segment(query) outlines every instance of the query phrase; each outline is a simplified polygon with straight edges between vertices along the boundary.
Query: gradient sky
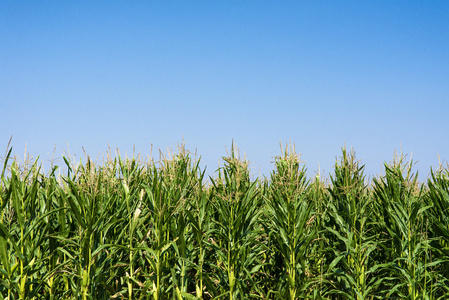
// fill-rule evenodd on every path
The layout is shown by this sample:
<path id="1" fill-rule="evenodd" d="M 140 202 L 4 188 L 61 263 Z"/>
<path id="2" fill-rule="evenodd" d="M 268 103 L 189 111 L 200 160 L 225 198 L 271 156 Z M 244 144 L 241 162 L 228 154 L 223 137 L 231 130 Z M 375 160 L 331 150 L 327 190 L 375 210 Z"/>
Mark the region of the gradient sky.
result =
<path id="1" fill-rule="evenodd" d="M 253 173 L 267 175 L 273 168 L 273 157 L 281 153 L 279 143 L 293 142 L 312 176 L 319 168 L 326 177 L 331 171 L 342 146 L 353 147 L 358 157 L 366 166 L 367 176 L 382 173 L 382 163 L 392 161 L 395 150 L 412 156 L 421 179 L 426 179 L 431 166 L 449 158 L 449 1 L 117 1 L 16 1 L 2 0 L 0 6 L 0 154 L 3 158 L 10 136 L 14 153 L 22 156 L 26 146 L 30 154 L 44 161 L 50 158 L 56 144 L 56 156 L 64 155 L 69 144 L 71 154 L 83 158 L 82 146 L 93 158 L 111 148 L 132 154 L 133 149 L 147 156 L 153 144 L 153 154 L 184 141 L 188 150 L 199 153 L 210 174 L 216 169 L 233 141 L 252 163 Z"/>

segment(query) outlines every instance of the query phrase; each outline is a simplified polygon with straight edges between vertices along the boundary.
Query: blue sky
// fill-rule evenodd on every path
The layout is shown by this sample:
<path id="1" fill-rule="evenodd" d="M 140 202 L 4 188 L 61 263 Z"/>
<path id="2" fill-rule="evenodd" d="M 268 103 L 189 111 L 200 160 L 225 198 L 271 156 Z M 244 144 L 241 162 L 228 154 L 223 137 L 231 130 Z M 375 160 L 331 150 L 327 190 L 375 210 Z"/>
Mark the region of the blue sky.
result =
<path id="1" fill-rule="evenodd" d="M 431 166 L 438 166 L 438 154 L 442 160 L 449 160 L 449 121 L 449 1 L 11 1 L 0 1 L 0 97 L 1 108 L 0 129 L 0 153 L 4 153 L 11 134 L 14 153 L 22 156 L 26 145 L 29 153 L 47 161 L 56 146 L 56 157 L 65 154 L 68 142 L 72 155 L 83 158 L 82 146 L 92 158 L 112 147 L 131 154 L 133 149 L 146 155 L 159 149 L 173 148 L 184 139 L 189 150 L 200 154 L 210 173 L 215 170 L 233 141 L 251 162 L 254 174 L 268 175 L 273 168 L 273 157 L 280 154 L 280 142 L 294 142 L 312 177 L 319 167 L 325 175 L 330 173 L 342 146 L 353 147 L 369 175 L 381 174 L 383 161 L 391 161 L 396 150 L 412 156 L 421 179 L 426 178 Z"/>

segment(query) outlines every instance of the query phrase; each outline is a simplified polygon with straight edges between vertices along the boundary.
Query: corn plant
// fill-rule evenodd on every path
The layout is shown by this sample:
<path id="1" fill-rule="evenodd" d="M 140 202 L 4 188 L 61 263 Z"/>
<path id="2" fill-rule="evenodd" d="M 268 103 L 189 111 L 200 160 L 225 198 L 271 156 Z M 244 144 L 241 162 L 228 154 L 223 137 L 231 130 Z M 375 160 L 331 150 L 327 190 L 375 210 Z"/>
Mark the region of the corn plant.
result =
<path id="1" fill-rule="evenodd" d="M 311 271 L 315 274 L 312 279 L 313 283 L 311 287 L 312 291 L 313 292 L 309 298 L 318 299 L 323 299 L 331 286 L 326 278 L 328 278 L 330 261 L 331 263 L 334 258 L 334 254 L 333 249 L 329 246 L 331 241 L 334 241 L 334 236 L 326 229 L 326 225 L 329 220 L 328 210 L 330 209 L 331 197 L 329 193 L 327 182 L 323 181 L 319 174 L 317 174 L 313 183 L 310 184 L 308 190 L 308 201 L 311 203 L 312 207 L 311 215 L 313 216 L 313 221 L 309 224 L 313 226 L 316 233 L 315 239 L 313 243 L 311 243 L 309 251 L 312 255 L 309 256 L 309 263 Z"/>
<path id="2" fill-rule="evenodd" d="M 190 260 L 196 270 L 195 279 L 195 293 L 197 298 L 204 299 L 205 288 L 206 288 L 216 294 L 215 288 L 207 274 L 207 263 L 206 258 L 207 252 L 210 252 L 210 241 L 213 228 L 211 217 L 214 214 L 210 211 L 213 209 L 210 198 L 211 193 L 201 187 L 197 191 L 196 197 L 190 198 L 190 209 L 186 210 L 190 225 L 190 229 L 192 236 L 191 242 L 194 246 Z"/>
<path id="3" fill-rule="evenodd" d="M 197 197 L 202 189 L 202 179 L 205 173 L 200 171 L 199 166 L 199 161 L 192 161 L 190 156 L 185 149 L 181 147 L 178 154 L 172 160 L 164 162 L 163 175 L 164 180 L 170 191 L 170 197 L 174 202 L 179 204 L 178 210 L 175 213 L 170 230 L 174 234 L 172 244 L 174 252 L 172 263 L 170 261 L 174 293 L 180 299 L 191 296 L 188 292 L 188 287 L 191 282 L 189 279 L 189 273 L 194 271 L 193 262 L 193 256 L 196 252 L 194 248 L 190 222 L 191 218 L 188 217 L 188 207 L 192 200 Z M 198 290 L 198 296 L 201 297 L 201 290 Z"/>
<path id="4" fill-rule="evenodd" d="M 431 178 L 428 179 L 428 191 L 426 195 L 427 203 L 431 206 L 427 211 L 427 219 L 430 228 L 432 240 L 431 241 L 431 253 L 435 260 L 437 260 L 441 263 L 435 267 L 437 277 L 433 283 L 437 288 L 438 292 L 434 293 L 444 298 L 449 295 L 448 281 L 449 279 L 449 211 L 449 171 L 441 168 L 440 170 L 431 172 Z"/>
<path id="5" fill-rule="evenodd" d="M 385 257 L 390 264 L 388 276 L 392 277 L 386 296 L 391 297 L 395 296 L 404 299 L 423 299 L 434 293 L 435 286 L 431 284 L 435 275 L 431 268 L 440 262 L 432 260 L 428 234 L 428 225 L 425 219 L 426 211 L 431 207 L 423 200 L 424 192 L 423 187 L 417 184 L 417 175 L 412 173 L 412 161 L 404 165 L 404 156 L 401 155 L 392 165 L 385 164 L 385 176 L 374 179 L 374 194 L 379 205 L 378 209 L 382 214 L 382 227 L 385 231 L 383 241 L 378 245 L 383 248 Z"/>
<path id="6" fill-rule="evenodd" d="M 307 199 L 308 188 L 304 169 L 299 168 L 299 158 L 291 147 L 289 152 L 287 146 L 283 155 L 275 159 L 276 169 L 271 176 L 271 188 L 266 196 L 267 204 L 267 215 L 271 223 L 265 228 L 269 233 L 269 238 L 275 241 L 276 250 L 282 257 L 282 264 L 283 270 L 278 279 L 282 283 L 279 287 L 278 296 L 284 299 L 298 299 L 310 285 L 310 271 L 308 270 L 307 259 L 310 255 L 308 251 L 311 242 L 315 237 L 316 233 L 310 225 L 312 204 Z"/>
<path id="7" fill-rule="evenodd" d="M 2 194 L 2 210 L 1 215 L 2 221 L 0 225 L 0 249 L 2 266 L 1 267 L 2 277 L 1 281 L 3 286 L 7 289 L 7 295 L 8 299 L 26 299 L 27 295 L 37 293 L 37 288 L 43 287 L 35 279 L 39 264 L 41 264 L 44 254 L 39 251 L 39 247 L 45 243 L 46 226 L 43 226 L 43 219 L 48 216 L 47 211 L 40 210 L 39 187 L 39 169 L 36 161 L 29 170 L 22 174 L 14 161 L 10 169 L 11 175 L 10 180 L 5 179 L 2 174 L 2 182 L 6 190 Z"/>
<path id="8" fill-rule="evenodd" d="M 109 185 L 105 183 L 104 173 L 97 171 L 88 158 L 87 165 L 79 170 L 77 182 L 70 178 L 64 178 L 67 185 L 65 192 L 60 194 L 64 201 L 70 208 L 70 219 L 72 223 L 66 230 L 69 230 L 68 235 L 64 240 L 65 246 L 59 250 L 66 254 L 66 259 L 71 262 L 67 266 L 66 271 L 74 275 L 69 278 L 69 284 L 74 296 L 78 298 L 86 299 L 102 295 L 105 278 L 101 275 L 105 273 L 105 264 L 97 263 L 105 261 L 103 255 L 107 255 L 105 251 L 107 227 L 111 210 L 118 198 L 116 197 L 107 197 Z"/>
<path id="9" fill-rule="evenodd" d="M 259 214 L 256 206 L 259 195 L 256 181 L 251 182 L 248 167 L 248 162 L 240 159 L 236 156 L 234 147 L 232 147 L 230 157 L 224 158 L 225 165 L 221 170 L 220 177 L 212 181 L 215 191 L 213 202 L 217 217 L 215 221 L 216 228 L 214 232 L 217 240 L 214 244 L 217 261 L 217 272 L 222 294 L 216 297 L 226 296 L 231 300 L 239 298 L 244 299 L 249 296 L 250 291 L 249 287 L 253 285 L 252 276 L 259 267 L 255 262 L 261 251 L 257 238 L 258 237 L 255 226 Z"/>
<path id="10" fill-rule="evenodd" d="M 330 265 L 332 274 L 337 280 L 336 285 L 337 289 L 330 291 L 331 294 L 338 294 L 343 296 L 347 299 L 368 299 L 370 295 L 374 294 L 382 282 L 382 278 L 375 276 L 377 269 L 385 266 L 374 260 L 370 257 L 377 247 L 378 234 L 374 230 L 375 221 L 370 213 L 373 209 L 373 200 L 368 192 L 363 171 L 365 166 L 359 165 L 354 152 L 349 153 L 343 148 L 340 162 L 335 164 L 334 176 L 330 176 L 332 185 L 328 188 L 331 198 L 329 202 L 329 214 L 330 220 L 326 230 L 335 236 L 337 242 L 332 246 L 335 256 Z"/>

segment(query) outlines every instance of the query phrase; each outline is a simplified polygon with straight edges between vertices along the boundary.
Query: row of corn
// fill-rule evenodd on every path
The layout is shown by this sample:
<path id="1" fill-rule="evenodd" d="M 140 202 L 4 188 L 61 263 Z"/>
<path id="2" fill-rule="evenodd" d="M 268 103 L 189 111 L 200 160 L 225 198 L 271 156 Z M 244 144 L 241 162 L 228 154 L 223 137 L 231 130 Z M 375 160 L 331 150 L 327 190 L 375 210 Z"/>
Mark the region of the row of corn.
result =
<path id="1" fill-rule="evenodd" d="M 276 159 L 274 169 L 268 178 L 252 178 L 248 161 L 238 156 L 234 147 L 214 175 L 207 178 L 199 163 L 183 146 L 173 156 L 157 161 L 115 157 L 98 164 L 87 157 L 85 163 L 76 163 L 64 157 L 64 167 L 53 166 L 50 172 L 44 173 L 38 161 L 20 164 L 8 154 L 4 160 L 0 186 L 0 299 L 298 299 L 448 299 L 449 292 L 449 168 L 442 168 L 433 171 L 426 182 L 420 183 L 412 170 L 412 162 L 406 162 L 402 155 L 385 166 L 383 174 L 368 180 L 355 154 L 344 149 L 329 177 L 307 178 L 305 168 L 292 147 L 286 147 Z"/>

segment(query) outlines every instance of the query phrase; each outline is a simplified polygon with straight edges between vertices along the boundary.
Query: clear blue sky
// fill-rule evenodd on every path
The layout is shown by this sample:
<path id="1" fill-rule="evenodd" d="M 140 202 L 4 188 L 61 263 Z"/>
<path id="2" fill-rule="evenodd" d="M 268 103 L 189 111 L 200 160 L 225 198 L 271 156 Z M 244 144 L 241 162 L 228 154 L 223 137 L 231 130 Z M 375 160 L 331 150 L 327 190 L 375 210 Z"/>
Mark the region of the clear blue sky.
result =
<path id="1" fill-rule="evenodd" d="M 31 155 L 48 159 L 56 144 L 56 156 L 62 156 L 69 144 L 71 153 L 83 158 L 82 146 L 93 157 L 108 150 L 108 145 L 130 154 L 135 149 L 147 156 L 151 147 L 164 150 L 184 140 L 189 150 L 198 152 L 210 172 L 216 169 L 233 140 L 252 163 L 253 172 L 268 175 L 273 168 L 273 157 L 280 154 L 279 142 L 294 142 L 312 176 L 319 167 L 328 175 L 342 146 L 354 147 L 358 157 L 366 166 L 367 175 L 381 173 L 383 161 L 391 161 L 395 150 L 402 151 L 417 161 L 416 169 L 424 180 L 432 166 L 437 166 L 439 158 L 449 160 L 449 1 L 91 1 L 5 1 L 0 2 L 0 155 L 2 157 L 11 134 L 14 153 L 22 155 L 26 145 Z"/>

